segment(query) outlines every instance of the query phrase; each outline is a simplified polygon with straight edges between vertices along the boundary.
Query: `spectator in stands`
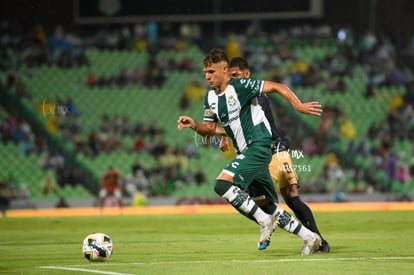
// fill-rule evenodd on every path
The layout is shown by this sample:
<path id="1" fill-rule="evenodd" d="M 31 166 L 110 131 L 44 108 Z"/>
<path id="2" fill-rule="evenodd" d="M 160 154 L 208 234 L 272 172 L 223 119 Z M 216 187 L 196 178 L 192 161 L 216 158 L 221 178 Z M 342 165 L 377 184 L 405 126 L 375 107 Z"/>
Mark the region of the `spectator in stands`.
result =
<path id="1" fill-rule="evenodd" d="M 308 73 L 309 68 L 307 64 L 297 56 L 294 56 L 288 67 L 288 69 L 290 77 L 291 85 L 294 86 L 301 86 L 303 83 L 303 76 Z"/>
<path id="2" fill-rule="evenodd" d="M 54 180 L 53 170 L 50 170 L 46 172 L 42 180 L 41 185 L 42 190 L 42 194 L 46 195 L 50 193 L 56 193 L 57 191 L 57 184 L 55 178 Z"/>
<path id="3" fill-rule="evenodd" d="M 226 46 L 226 52 L 229 58 L 230 59 L 234 57 L 241 56 L 242 54 L 242 52 L 240 44 L 237 38 L 236 34 L 230 34 L 227 39 Z"/>
<path id="4" fill-rule="evenodd" d="M 183 151 L 185 155 L 189 158 L 194 158 L 192 157 L 198 158 L 199 156 L 198 152 L 196 149 L 195 143 L 193 139 L 187 139 L 184 144 L 183 147 Z"/>
<path id="5" fill-rule="evenodd" d="M 144 122 L 141 121 L 137 123 L 133 130 L 133 133 L 136 135 L 146 136 L 148 132 L 147 127 Z"/>
<path id="6" fill-rule="evenodd" d="M 315 141 L 315 137 L 313 136 L 309 136 L 305 138 L 304 137 L 302 144 L 303 151 L 304 155 L 312 156 L 313 154 L 317 153 L 317 149 L 318 149 Z"/>
<path id="7" fill-rule="evenodd" d="M 66 200 L 64 196 L 60 196 L 55 206 L 57 208 L 69 208 L 70 206 L 68 202 Z"/>
<path id="8" fill-rule="evenodd" d="M 348 141 L 352 141 L 356 139 L 356 135 L 357 135 L 355 126 L 354 125 L 351 120 L 348 116 L 342 116 L 340 125 L 339 129 L 342 136 L 343 137 L 347 139 Z"/>
<path id="9" fill-rule="evenodd" d="M 177 179 L 176 183 L 179 188 L 183 185 L 192 185 L 196 184 L 196 180 L 193 172 L 190 166 L 186 169 L 188 170 L 182 171 Z"/>
<path id="10" fill-rule="evenodd" d="M 400 186 L 394 186 L 399 189 L 399 193 L 397 199 L 399 201 L 412 201 L 411 196 L 410 196 L 408 191 L 411 191 L 410 186 L 410 175 L 406 165 L 403 163 L 399 163 L 395 177 L 395 182 L 393 183 Z"/>
<path id="11" fill-rule="evenodd" d="M 125 190 L 130 197 L 134 197 L 134 195 L 138 192 L 142 193 L 146 196 L 149 192 L 149 189 L 151 184 L 150 181 L 145 174 L 144 170 L 140 169 L 133 174 L 128 178 L 125 188 Z"/>
<path id="12" fill-rule="evenodd" d="M 157 125 L 157 121 L 154 119 L 152 119 L 149 124 L 147 128 L 147 133 L 151 139 L 164 133 L 164 129 L 160 127 Z"/>
<path id="13" fill-rule="evenodd" d="M 194 64 L 191 58 L 189 58 L 183 57 L 179 62 L 177 66 L 179 71 L 192 72 L 196 69 Z"/>
<path id="14" fill-rule="evenodd" d="M 134 175 L 135 175 L 135 173 L 139 170 L 144 170 L 144 168 L 141 163 L 141 161 L 138 157 L 134 162 L 131 167 L 131 174 Z"/>
<path id="15" fill-rule="evenodd" d="M 129 120 L 128 116 L 125 115 L 120 118 L 120 120 L 119 125 L 122 137 L 123 136 L 129 136 L 133 134 L 133 128 Z"/>
<path id="16" fill-rule="evenodd" d="M 133 144 L 133 151 L 136 152 L 141 152 L 146 150 L 145 143 L 145 141 L 143 137 L 137 135 L 135 140 Z"/>
<path id="17" fill-rule="evenodd" d="M 130 79 L 128 73 L 127 69 L 125 67 L 121 67 L 118 74 L 116 78 L 116 83 L 118 87 L 122 88 L 126 86 L 129 82 Z"/>
<path id="18" fill-rule="evenodd" d="M 375 94 L 374 89 L 374 85 L 371 83 L 367 83 L 365 87 L 365 90 L 364 95 L 366 99 L 374 98 Z"/>
<path id="19" fill-rule="evenodd" d="M 64 31 L 62 26 L 56 26 L 55 30 L 54 31 L 50 36 L 48 39 L 48 45 L 53 55 L 53 61 L 55 64 L 66 65 L 61 63 L 61 59 L 64 54 L 68 51 L 70 50 L 71 46 L 69 42 L 66 38 L 66 35 Z"/>
<path id="20" fill-rule="evenodd" d="M 333 151 L 332 151 L 327 154 L 323 167 L 325 180 L 329 183 L 333 184 L 336 186 L 340 186 L 341 183 L 343 183 L 344 177 L 344 173 L 337 156 Z"/>
<path id="21" fill-rule="evenodd" d="M 398 166 L 397 171 L 395 176 L 395 180 L 396 180 L 402 184 L 406 184 L 408 183 L 410 179 L 410 175 L 406 165 L 403 163 L 399 163 Z"/>
<path id="22" fill-rule="evenodd" d="M 146 175 L 144 170 L 140 169 L 139 171 L 138 169 L 135 175 L 136 179 L 135 183 L 138 191 L 141 192 L 146 195 L 149 193 L 149 190 L 151 186 L 151 183 L 149 179 Z"/>
<path id="23" fill-rule="evenodd" d="M 153 147 L 149 147 L 150 153 L 156 158 L 158 158 L 165 154 L 167 150 L 168 146 L 165 142 L 163 138 L 164 137 L 160 137 L 154 145 Z"/>
<path id="24" fill-rule="evenodd" d="M 187 169 L 189 166 L 189 159 L 184 153 L 183 149 L 181 147 L 177 147 L 173 149 L 173 153 L 175 154 L 177 162 L 177 171 L 179 172 L 187 170 Z"/>
<path id="25" fill-rule="evenodd" d="M 200 101 L 200 103 L 203 99 L 206 88 L 201 82 L 195 79 L 192 79 L 185 88 L 183 96 L 184 96 L 185 101 L 189 103 L 193 101 L 194 100 Z"/>
<path id="26" fill-rule="evenodd" d="M 197 185 L 200 185 L 206 183 L 207 180 L 205 175 L 201 167 L 198 167 L 195 173 L 194 174 L 194 178 Z"/>
<path id="27" fill-rule="evenodd" d="M 138 157 L 134 162 L 131 167 L 131 174 L 134 175 L 136 174 L 138 170 L 142 170 L 146 176 L 149 176 L 149 172 L 146 169 L 141 163 L 140 159 Z"/>
<path id="28" fill-rule="evenodd" d="M 144 77 L 144 73 L 142 69 L 138 66 L 136 66 L 132 71 L 130 76 L 130 80 L 132 84 L 136 84 L 141 83 Z"/>
<path id="29" fill-rule="evenodd" d="M 0 179 L 0 210 L 2 214 L 2 217 L 6 217 L 6 212 L 9 207 L 11 198 L 11 190 L 4 179 Z"/>
<path id="30" fill-rule="evenodd" d="M 95 157 L 99 154 L 100 148 L 99 138 L 98 135 L 95 130 L 93 130 L 89 133 L 87 143 L 89 155 Z"/>
<path id="31" fill-rule="evenodd" d="M 387 175 L 387 179 L 388 183 L 389 183 L 396 179 L 398 165 L 399 159 L 398 161 L 398 157 L 395 152 L 391 150 L 386 152 L 385 161 L 385 170 Z"/>
<path id="32" fill-rule="evenodd" d="M 105 74 L 100 74 L 96 79 L 94 87 L 95 86 L 99 88 L 102 88 L 110 85 L 110 79 L 105 76 Z"/>
<path id="33" fill-rule="evenodd" d="M 73 99 L 69 97 L 66 101 L 63 106 L 66 107 L 67 115 L 72 115 L 72 116 L 76 115 L 76 116 L 80 115 L 80 113 L 79 109 Z"/>
<path id="34" fill-rule="evenodd" d="M 178 168 L 178 159 L 176 154 L 175 153 L 173 148 L 171 147 L 166 147 L 166 149 L 165 153 L 161 154 L 158 159 L 159 167 L 163 168 L 164 169 L 175 169 L 177 166 Z"/>
<path id="35" fill-rule="evenodd" d="M 190 102 L 188 100 L 185 96 L 185 94 L 182 94 L 179 101 L 179 105 L 178 103 L 180 109 L 183 110 L 187 109 L 190 105 Z"/>

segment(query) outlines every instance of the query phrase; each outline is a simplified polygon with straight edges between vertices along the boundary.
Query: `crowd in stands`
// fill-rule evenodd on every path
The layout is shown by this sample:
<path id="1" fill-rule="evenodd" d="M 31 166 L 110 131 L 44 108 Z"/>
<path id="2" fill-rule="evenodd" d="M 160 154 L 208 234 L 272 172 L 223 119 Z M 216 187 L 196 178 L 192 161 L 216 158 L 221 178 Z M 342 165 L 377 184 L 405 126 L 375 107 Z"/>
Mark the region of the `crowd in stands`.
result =
<path id="1" fill-rule="evenodd" d="M 325 192 L 328 182 L 341 183 L 345 181 L 344 169 L 352 175 L 352 180 L 355 185 L 351 192 L 391 191 L 391 183 L 397 181 L 406 185 L 414 175 L 414 164 L 402 162 L 395 151 L 394 144 L 404 140 L 411 141 L 414 130 L 412 109 L 414 105 L 413 95 L 414 85 L 414 38 L 403 45 L 396 45 L 388 36 L 377 36 L 370 32 L 354 35 L 350 29 L 343 29 L 338 31 L 342 38 L 324 46 L 324 38 L 335 38 L 336 32 L 327 26 L 318 28 L 298 27 L 274 33 L 263 33 L 255 26 L 255 31 L 248 33 L 228 36 L 226 48 L 234 56 L 240 55 L 247 58 L 252 67 L 253 76 L 259 74 L 276 81 L 285 83 L 294 90 L 298 87 L 323 86 L 326 93 L 338 93 L 346 95 L 348 90 L 354 87 L 346 87 L 345 77 L 354 77 L 351 69 L 358 65 L 363 68 L 369 77 L 364 90 L 359 91 L 368 99 L 377 100 L 382 96 L 376 90 L 392 87 L 401 87 L 406 90 L 405 95 L 395 95 L 390 100 L 390 105 L 384 120 L 377 125 L 372 125 L 367 138 L 357 139 L 357 130 L 354 123 L 342 108 L 344 101 L 334 105 L 324 106 L 324 113 L 320 121 L 318 132 L 302 140 L 302 135 L 297 135 L 298 126 L 285 120 L 285 112 L 277 107 L 279 123 L 290 139 L 292 145 L 303 149 L 307 155 L 327 155 L 324 172 L 319 180 L 322 184 L 314 183 L 320 187 L 313 191 Z M 302 43 L 328 49 L 325 57 L 313 59 L 308 65 L 295 51 L 304 44 L 291 45 L 288 38 L 294 38 Z M 360 167 L 343 156 L 348 154 L 355 156 L 363 156 L 368 167 Z M 349 142 L 349 151 L 340 153 L 336 150 L 338 142 Z M 247 43 L 258 34 L 262 40 L 260 47 Z M 386 175 L 383 183 L 376 175 L 377 171 L 384 171 Z M 309 95 L 302 100 L 314 100 L 313 96 Z M 365 186 L 356 186 L 360 181 L 366 182 Z M 414 153 L 414 145 L 409 151 Z M 333 46 L 335 51 L 330 50 Z"/>
<path id="2" fill-rule="evenodd" d="M 24 65 L 28 74 L 33 74 L 37 66 L 44 65 L 55 65 L 61 68 L 69 68 L 90 64 L 85 54 L 85 45 L 83 41 L 77 34 L 66 32 L 61 26 L 57 26 L 48 35 L 42 25 L 38 25 L 33 28 L 28 30 L 20 24 L 3 21 L 0 26 L 1 42 L 1 48 L 0 69 L 6 71 L 10 69 L 16 69 L 20 66 Z"/>
<path id="3" fill-rule="evenodd" d="M 161 156 L 155 167 L 149 168 L 142 165 L 139 159 L 136 160 L 131 167 L 131 172 L 125 178 L 125 182 L 124 189 L 125 195 L 133 197 L 136 192 L 142 193 L 146 196 L 166 196 L 170 195 L 179 188 L 190 185 L 199 185 L 206 184 L 206 180 L 205 171 L 199 166 L 194 172 L 188 164 L 189 158 L 178 149 L 174 148 L 166 148 L 167 152 Z"/>
<path id="4" fill-rule="evenodd" d="M 149 196 L 165 195 L 169 195 L 182 184 L 202 184 L 206 183 L 204 173 L 200 168 L 198 171 L 191 171 L 189 164 L 192 158 L 198 158 L 194 143 L 190 141 L 186 142 L 183 146 L 172 146 L 164 142 L 165 130 L 157 126 L 156 121 L 150 121 L 149 123 L 139 122 L 133 131 L 134 141 L 130 149 L 139 156 L 142 154 L 149 154 L 156 163 L 154 167 L 150 168 L 144 168 L 139 159 L 132 165 L 130 174 L 126 175 L 126 184 L 125 189 L 130 196 L 132 191 L 137 190 Z"/>
<path id="5" fill-rule="evenodd" d="M 153 169 L 149 169 L 139 172 L 135 162 L 130 175 L 123 175 L 124 179 L 128 178 L 125 195 L 132 195 L 130 190 L 138 190 L 150 195 L 165 195 L 169 194 L 173 191 L 183 182 L 190 184 L 201 184 L 199 177 L 195 179 L 191 178 L 193 174 L 189 167 L 189 162 L 191 158 L 198 157 L 194 144 L 190 141 L 186 142 L 183 146 L 172 147 L 164 141 L 165 130 L 159 126 L 155 120 L 150 121 L 147 123 L 141 121 L 137 122 L 130 121 L 128 117 L 115 114 L 104 114 L 97 129 L 92 131 L 86 136 L 82 134 L 82 129 L 77 127 L 72 134 L 61 134 L 66 142 L 74 142 L 75 146 L 75 152 L 91 158 L 96 158 L 99 154 L 125 151 L 137 154 L 137 158 L 144 153 L 148 154 L 156 161 L 156 165 Z M 61 163 L 60 156 L 51 156 L 47 154 L 43 158 L 49 160 L 46 164 L 57 166 L 54 168 L 59 168 Z M 128 137 L 134 141 L 126 149 L 123 145 Z M 73 127 L 64 126 L 61 131 L 68 128 L 73 130 Z M 65 118 L 63 121 L 69 122 Z M 143 184 L 144 181 L 149 184 Z"/>
<path id="6" fill-rule="evenodd" d="M 20 115 L 1 110 L 7 114 L 0 122 L 0 137 L 1 145 L 13 144 L 18 146 L 20 154 L 25 156 L 32 155 L 37 156 L 38 162 L 38 168 L 44 172 L 45 179 L 39 182 L 43 193 L 57 192 L 57 186 L 63 186 L 67 184 L 75 185 L 82 183 L 82 177 L 76 176 L 77 172 L 76 167 L 70 167 L 66 164 L 64 156 L 52 150 L 48 145 L 43 136 L 33 131 L 29 123 L 20 117 Z M 3 184 L 10 188 L 10 199 L 28 199 L 31 195 L 25 182 L 19 182 L 11 170 L 9 177 L 1 180 Z M 51 180 L 55 181 L 56 185 L 52 188 L 48 181 L 48 177 L 52 177 Z"/>
<path id="7" fill-rule="evenodd" d="M 414 59 L 414 44 L 411 40 L 405 45 L 396 45 L 389 37 L 376 35 L 372 33 L 354 34 L 351 29 L 334 30 L 328 26 L 314 27 L 298 26 L 269 33 L 262 31 L 259 25 L 253 24 L 243 33 L 229 33 L 221 46 L 227 50 L 230 56 L 245 56 L 252 66 L 253 76 L 263 75 L 268 79 L 284 83 L 293 88 L 322 85 L 325 92 L 347 94 L 348 88 L 344 77 L 353 77 L 352 68 L 359 65 L 366 71 L 369 77 L 363 92 L 367 99 L 377 99 L 376 89 L 380 87 L 404 87 L 407 93 L 393 100 L 385 120 L 376 125 L 372 125 L 366 139 L 357 140 L 354 123 L 341 108 L 341 104 L 326 107 L 317 133 L 304 139 L 296 133 L 297 124 L 284 123 L 288 120 L 282 110 L 278 110 L 278 119 L 292 144 L 303 148 L 309 156 L 313 154 L 328 155 L 322 181 L 344 181 L 344 173 L 339 170 L 351 170 L 353 182 L 365 181 L 368 185 L 362 188 L 355 186 L 354 192 L 378 191 L 390 191 L 389 183 L 393 181 L 408 182 L 414 175 L 414 164 L 400 162 L 394 148 L 394 143 L 403 140 L 412 140 L 414 133 L 413 105 Z M 136 83 L 154 87 L 162 86 L 168 70 L 195 70 L 194 65 L 186 59 L 178 63 L 168 60 L 158 60 L 154 57 L 159 49 L 185 50 L 192 42 L 200 46 L 201 30 L 196 24 L 182 24 L 176 37 L 170 32 L 160 30 L 157 24 L 150 22 L 145 25 L 98 31 L 88 39 L 83 39 L 79 35 L 65 32 L 59 25 L 48 36 L 42 26 L 37 26 L 33 31 L 25 32 L 17 26 L 2 24 L 1 29 L 1 48 L 0 69 L 8 74 L 6 85 L 22 96 L 31 96 L 15 74 L 17 66 L 24 66 L 28 75 L 35 75 L 36 66 L 53 64 L 63 68 L 89 65 L 85 52 L 90 47 L 101 49 L 132 50 L 147 52 L 150 57 L 146 66 L 129 71 L 121 67 L 119 74 L 105 78 L 90 71 L 86 77 L 86 84 L 90 87 L 122 87 Z M 104 116 L 98 129 L 83 138 L 79 117 L 80 113 L 75 111 L 63 121 L 51 121 L 50 127 L 56 127 L 61 133 L 63 140 L 73 142 L 78 153 L 82 152 L 93 157 L 102 152 L 108 152 L 118 150 L 124 136 L 134 136 L 133 151 L 149 153 L 158 160 L 156 168 L 152 171 L 134 168 L 129 179 L 137 191 L 152 185 L 151 194 L 166 194 L 175 188 L 178 181 L 188 182 L 192 173 L 187 173 L 189 154 L 182 148 L 172 148 L 163 142 L 163 129 L 155 133 L 150 129 L 153 124 L 131 127 L 127 118 Z M 335 48 L 335 52 L 330 52 L 326 56 L 307 63 L 295 52 L 295 48 L 305 45 L 323 47 L 324 38 L 332 42 L 325 48 Z M 185 109 L 192 100 L 201 100 L 206 86 L 193 79 L 183 93 L 180 106 Z M 347 161 L 334 148 L 339 139 L 349 143 L 348 153 L 363 157 L 367 167 Z M 2 130 L 2 140 L 18 139 L 24 140 L 22 132 L 27 134 L 28 128 L 24 123 L 21 131 Z M 386 174 L 386 184 L 380 183 L 374 172 L 382 169 Z M 76 106 L 69 99 L 59 104 Z M 297 45 L 291 45 L 292 38 L 302 42 Z M 259 45 L 249 41 L 262 40 Z M 341 39 L 335 36 L 341 32 Z M 156 190 L 155 185 L 164 191 Z M 314 99 L 310 96 L 306 100 Z"/>

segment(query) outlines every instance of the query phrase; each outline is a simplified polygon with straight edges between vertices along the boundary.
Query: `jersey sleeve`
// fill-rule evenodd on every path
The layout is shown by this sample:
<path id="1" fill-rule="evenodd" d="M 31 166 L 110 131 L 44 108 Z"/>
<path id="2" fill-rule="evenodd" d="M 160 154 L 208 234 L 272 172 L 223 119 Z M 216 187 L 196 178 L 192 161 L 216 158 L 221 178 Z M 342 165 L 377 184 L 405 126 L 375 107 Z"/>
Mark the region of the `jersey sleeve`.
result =
<path id="1" fill-rule="evenodd" d="M 204 119 L 202 120 L 209 122 L 217 122 L 218 120 L 216 115 L 211 109 L 210 104 L 208 98 L 211 91 L 209 92 L 207 92 L 204 97 L 204 101 L 203 105 L 204 109 Z"/>
<path id="2" fill-rule="evenodd" d="M 257 80 L 249 78 L 243 78 L 239 79 L 233 78 L 230 80 L 230 84 L 234 86 L 236 90 L 241 101 L 246 102 L 250 102 L 250 100 L 262 94 L 263 89 L 264 85 L 264 80 Z"/>

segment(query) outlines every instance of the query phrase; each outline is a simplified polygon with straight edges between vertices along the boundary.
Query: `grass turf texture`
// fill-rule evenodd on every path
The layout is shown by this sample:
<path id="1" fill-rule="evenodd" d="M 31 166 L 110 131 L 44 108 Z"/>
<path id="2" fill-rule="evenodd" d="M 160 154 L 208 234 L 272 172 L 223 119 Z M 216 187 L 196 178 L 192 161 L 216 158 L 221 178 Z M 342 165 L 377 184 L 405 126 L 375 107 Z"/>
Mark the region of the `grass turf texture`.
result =
<path id="1" fill-rule="evenodd" d="M 320 229 L 331 243 L 332 251 L 328 254 L 317 254 L 305 257 L 300 256 L 302 244 L 301 239 L 280 229 L 274 233 L 270 247 L 263 251 L 257 251 L 257 242 L 259 235 L 258 226 L 238 214 L 162 215 L 154 216 L 110 216 L 43 218 L 10 218 L 0 219 L 0 274 L 92 274 L 160 274 L 362 274 L 413 274 L 414 266 L 414 211 L 369 211 L 367 212 L 315 212 Z M 81 245 L 83 240 L 90 232 L 103 232 L 111 236 L 114 244 L 114 252 L 109 261 L 102 263 L 90 263 L 81 254 Z"/>

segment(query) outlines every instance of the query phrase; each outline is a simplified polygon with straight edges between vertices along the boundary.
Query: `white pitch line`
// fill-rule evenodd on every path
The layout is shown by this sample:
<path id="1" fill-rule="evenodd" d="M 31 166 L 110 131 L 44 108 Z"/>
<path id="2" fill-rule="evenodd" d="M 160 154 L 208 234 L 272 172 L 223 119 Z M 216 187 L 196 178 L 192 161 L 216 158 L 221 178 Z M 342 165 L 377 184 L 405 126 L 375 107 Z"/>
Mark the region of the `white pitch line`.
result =
<path id="1" fill-rule="evenodd" d="M 414 257 L 410 256 L 405 257 L 375 257 L 333 258 L 299 258 L 275 259 L 253 260 L 237 260 L 235 259 L 231 260 L 209 261 L 197 260 L 199 261 L 180 261 L 158 262 L 142 262 L 120 263 L 113 262 L 109 263 L 106 263 L 106 265 L 111 266 L 140 265 L 166 265 L 189 264 L 203 264 L 232 263 L 265 263 L 288 262 L 312 262 L 335 261 L 384 261 L 407 260 L 414 260 Z M 119 275 L 133 275 L 131 274 L 120 273 L 114 272 L 92 270 L 84 268 L 76 268 L 53 266 L 42 266 L 38 268 L 60 269 L 89 272 L 94 273 L 106 274 Z M 87 264 L 79 264 L 77 265 L 67 265 L 72 267 L 91 266 Z"/>
<path id="2" fill-rule="evenodd" d="M 231 262 L 238 263 L 261 263 L 284 262 L 309 262 L 316 261 L 314 262 L 323 261 L 361 261 L 365 260 L 378 261 L 404 260 L 414 260 L 414 257 L 407 256 L 409 257 L 371 257 L 349 258 L 299 258 L 277 259 L 255 260 L 235 260 L 209 261 L 185 261 L 163 262 L 142 262 L 130 263 L 128 264 L 141 265 L 147 265 L 158 264 L 156 265 L 165 264 L 180 264 L 213 263 L 227 263 Z"/>
<path id="3" fill-rule="evenodd" d="M 55 266 L 42 266 L 38 268 L 49 269 L 64 270 L 81 272 L 96 273 L 100 274 L 119 275 L 135 275 L 133 274 L 124 273 L 114 272 L 104 271 L 94 270 L 82 268 L 67 267 Z"/>

